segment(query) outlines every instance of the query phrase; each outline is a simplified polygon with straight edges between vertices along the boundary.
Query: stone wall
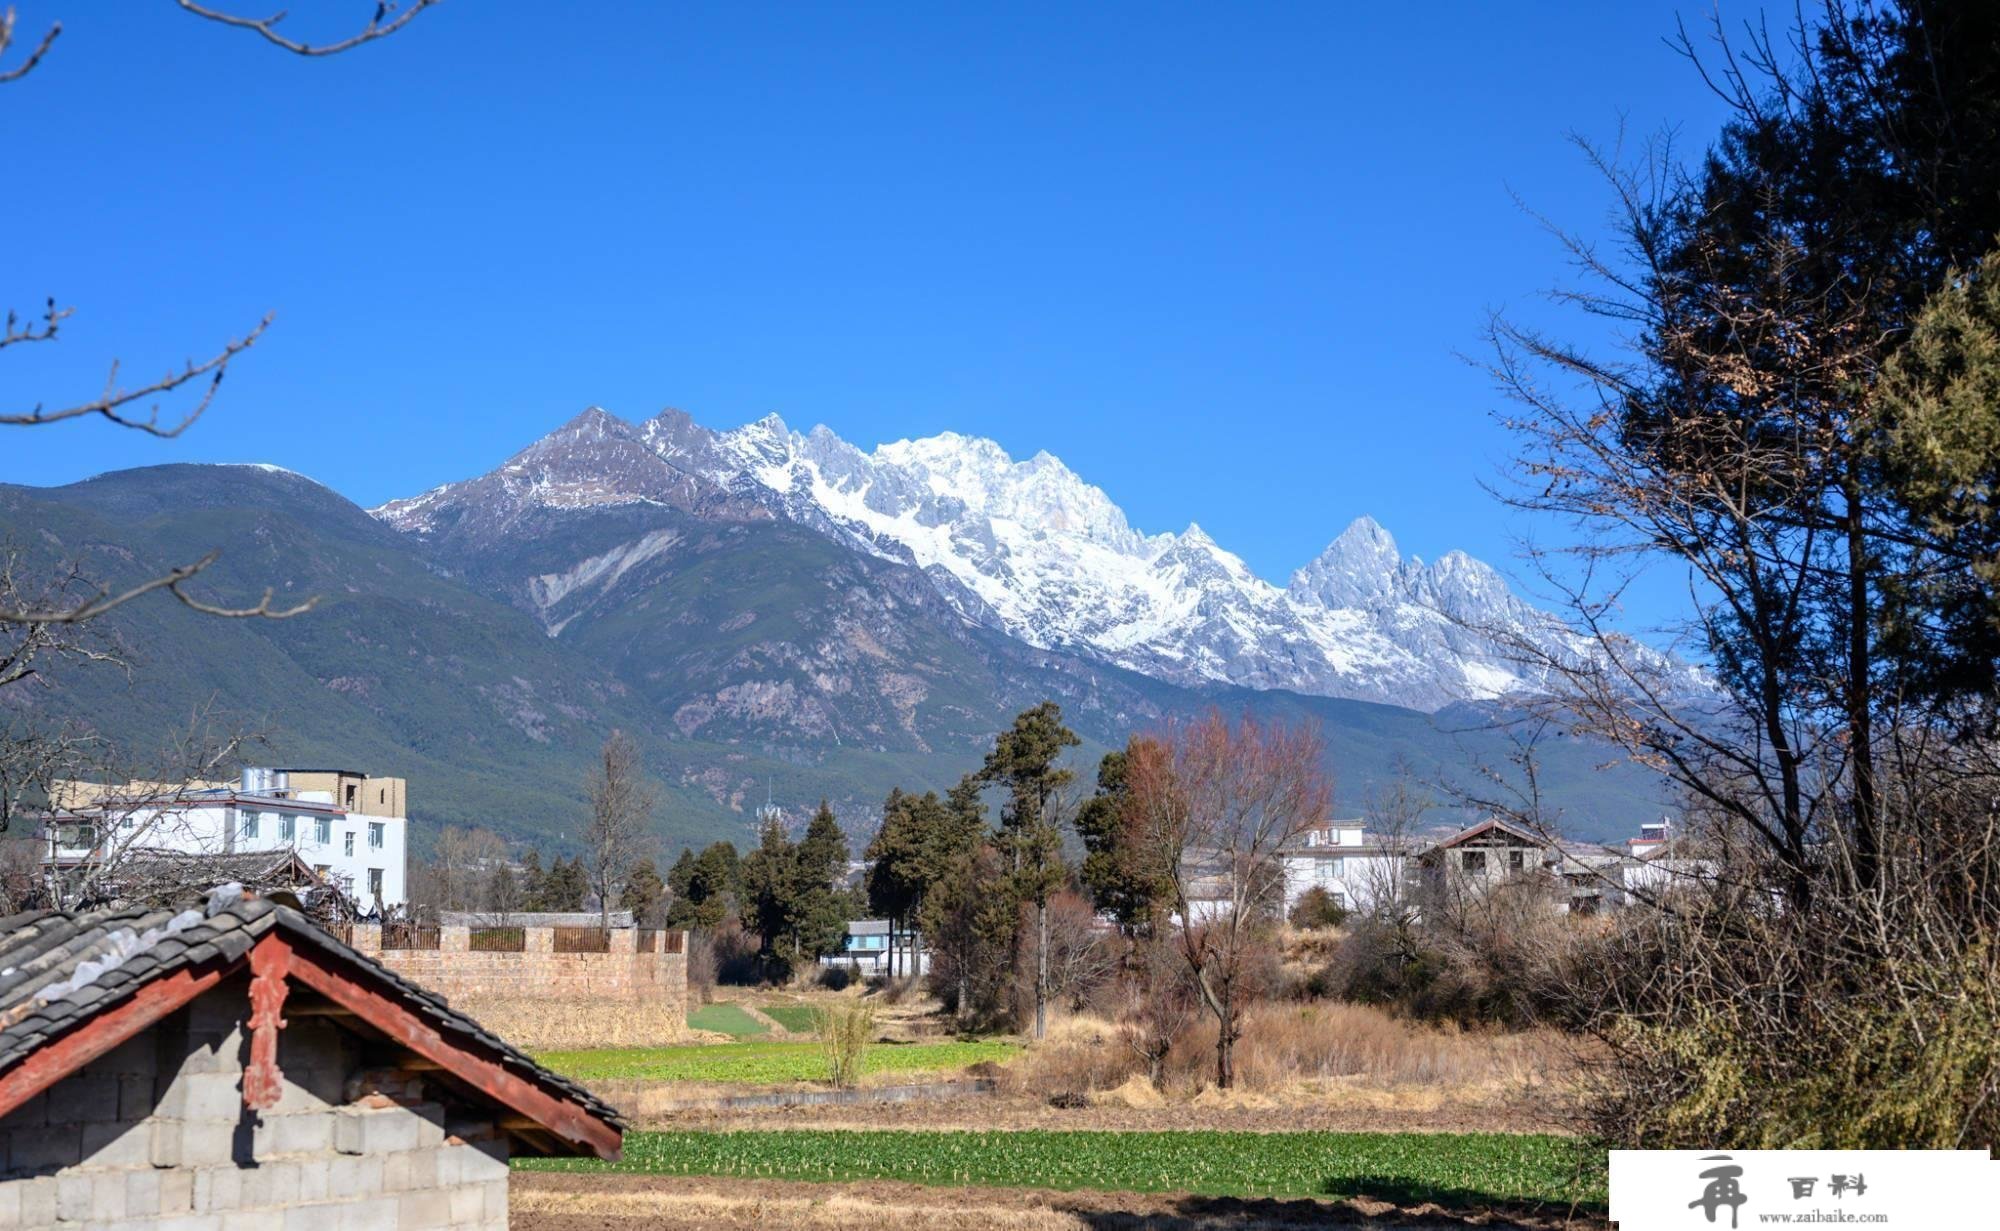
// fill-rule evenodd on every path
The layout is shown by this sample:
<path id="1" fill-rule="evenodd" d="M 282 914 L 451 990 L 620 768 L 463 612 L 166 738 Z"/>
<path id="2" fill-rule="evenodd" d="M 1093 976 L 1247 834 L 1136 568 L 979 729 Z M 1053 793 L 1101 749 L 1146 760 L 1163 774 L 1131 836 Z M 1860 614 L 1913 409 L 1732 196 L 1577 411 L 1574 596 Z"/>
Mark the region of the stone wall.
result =
<path id="1" fill-rule="evenodd" d="M 206 1231 L 397 1227 L 503 1231 L 507 1224 L 507 1142 L 487 1112 L 449 1106 L 419 1076 L 392 1068 L 393 1053 L 320 1017 L 294 1016 L 278 1038 L 284 1089 L 278 1104 L 263 1113 L 245 1110 L 240 1082 L 248 1051 L 246 976 L 240 974 L 63 1080 L 0 1122 L 0 1227 Z"/>
<path id="2" fill-rule="evenodd" d="M 632 929 L 611 929 L 608 953 L 555 953 L 553 928 L 525 927 L 525 946 L 522 952 L 471 951 L 469 927 L 448 925 L 440 928 L 437 950 L 382 950 L 380 925 L 355 924 L 352 945 L 413 982 L 440 993 L 453 1002 L 529 997 L 541 1000 L 628 1002 L 658 1009 L 679 1028 L 684 1028 L 687 1000 L 687 972 L 684 933 L 645 932 L 653 951 L 640 953 L 636 947 L 642 932 Z"/>

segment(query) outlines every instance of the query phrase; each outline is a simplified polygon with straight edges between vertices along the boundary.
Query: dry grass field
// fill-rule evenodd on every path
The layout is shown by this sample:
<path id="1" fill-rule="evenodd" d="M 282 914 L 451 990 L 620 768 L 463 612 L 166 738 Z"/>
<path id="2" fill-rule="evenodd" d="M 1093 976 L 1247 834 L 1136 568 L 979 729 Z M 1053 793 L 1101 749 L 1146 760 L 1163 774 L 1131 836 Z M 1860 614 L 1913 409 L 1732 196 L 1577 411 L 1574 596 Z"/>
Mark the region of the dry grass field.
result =
<path id="1" fill-rule="evenodd" d="M 1225 1092 L 1212 1088 L 1214 1026 L 1206 1023 L 1178 1042 L 1165 1064 L 1161 1089 L 1146 1081 L 1140 1062 L 1115 1024 L 1085 1015 L 1060 1019 L 1045 1040 L 1002 1070 L 1007 1089 L 1022 1095 L 1137 1113 L 1157 1111 L 1190 1127 L 1208 1127 L 1211 1117 L 1241 1119 L 1283 1111 L 1289 1124 L 1298 1116 L 1408 1128 L 1559 1130 L 1567 1123 L 1566 1096 L 1575 1066 L 1572 1042 L 1550 1032 L 1473 1031 L 1414 1023 L 1368 1005 L 1266 1003 L 1251 1010 L 1237 1053 L 1237 1087 Z"/>

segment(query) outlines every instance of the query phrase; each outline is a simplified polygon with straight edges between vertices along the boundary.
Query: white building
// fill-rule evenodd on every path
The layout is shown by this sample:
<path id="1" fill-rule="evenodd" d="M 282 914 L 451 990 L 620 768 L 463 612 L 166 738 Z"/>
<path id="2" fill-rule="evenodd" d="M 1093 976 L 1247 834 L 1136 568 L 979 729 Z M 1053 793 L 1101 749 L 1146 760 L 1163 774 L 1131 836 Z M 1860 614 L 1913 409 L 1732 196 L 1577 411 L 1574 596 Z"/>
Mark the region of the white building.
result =
<path id="1" fill-rule="evenodd" d="M 930 954 L 921 937 L 906 930 L 895 930 L 892 943 L 890 921 L 885 919 L 866 919 L 849 921 L 841 950 L 820 957 L 820 965 L 847 967 L 866 975 L 895 973 L 899 975 L 926 975 L 930 969 Z"/>
<path id="2" fill-rule="evenodd" d="M 238 784 L 200 783 L 168 788 L 141 782 L 108 785 L 80 782 L 57 783 L 54 815 L 48 827 L 48 865 L 59 876 L 94 866 L 114 866 L 156 852 L 198 856 L 289 850 L 366 914 L 402 906 L 407 900 L 407 827 L 404 781 L 345 770 L 248 768 Z"/>
<path id="3" fill-rule="evenodd" d="M 1392 840 L 1368 834 L 1361 820 L 1328 820 L 1304 832 L 1303 839 L 1288 846 L 1282 854 L 1285 879 L 1285 907 L 1287 914 L 1303 895 L 1312 888 L 1324 888 L 1343 909 L 1367 913 L 1404 891 L 1409 874 L 1408 851 Z"/>
<path id="4" fill-rule="evenodd" d="M 1671 820 L 1642 823 L 1639 836 L 1627 840 L 1627 859 L 1624 869 L 1624 886 L 1628 892 L 1646 898 L 1656 898 L 1666 893 L 1696 885 L 1712 883 L 1719 873 L 1717 861 L 1698 854 L 1700 845 L 1676 833 Z"/>

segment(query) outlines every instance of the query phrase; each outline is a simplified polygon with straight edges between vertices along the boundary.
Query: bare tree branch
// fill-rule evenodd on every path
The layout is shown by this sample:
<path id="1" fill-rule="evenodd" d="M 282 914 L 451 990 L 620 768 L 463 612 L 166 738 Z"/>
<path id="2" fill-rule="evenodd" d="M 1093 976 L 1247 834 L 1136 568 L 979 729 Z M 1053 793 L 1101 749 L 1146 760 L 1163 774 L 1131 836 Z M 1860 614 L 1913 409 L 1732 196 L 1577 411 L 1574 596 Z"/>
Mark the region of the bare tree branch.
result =
<path id="1" fill-rule="evenodd" d="M 193 563 L 180 566 L 116 593 L 102 588 L 91 598 L 71 606 L 45 609 L 0 609 L 0 624 L 49 625 L 71 625 L 85 623 L 146 594 L 163 589 L 169 590 L 182 604 L 200 613 L 228 618 L 289 618 L 309 610 L 317 604 L 317 597 L 288 608 L 273 608 L 274 590 L 267 588 L 259 602 L 250 607 L 225 607 L 196 598 L 184 589 L 184 583 L 214 564 L 220 552 L 212 551 Z"/>
<path id="2" fill-rule="evenodd" d="M 23 62 L 11 69 L 0 71 L 0 84 L 10 83 L 24 77 L 35 68 L 60 34 L 63 26 L 58 22 L 51 25 L 40 42 Z M 0 54 L 4 54 L 12 42 L 16 20 L 15 10 L 11 6 L 0 15 Z"/>
<path id="3" fill-rule="evenodd" d="M 171 373 L 143 387 L 128 390 L 118 388 L 119 365 L 114 361 L 102 393 L 91 401 L 51 410 L 40 404 L 25 413 L 0 414 L 0 426 L 34 426 L 98 415 L 116 424 L 163 438 L 175 438 L 201 417 L 211 403 L 232 360 L 257 342 L 273 318 L 268 313 L 249 334 L 228 343 L 221 352 L 198 364 L 190 361 L 180 373 Z M 176 422 L 162 424 L 160 408 L 156 403 L 143 418 L 127 413 L 127 408 L 142 400 L 174 391 L 204 376 L 210 377 L 199 401 Z"/>
<path id="4" fill-rule="evenodd" d="M 11 308 L 7 314 L 4 332 L 0 332 L 0 350 L 16 343 L 45 341 L 55 339 L 59 323 L 74 312 L 71 308 L 58 308 L 52 295 L 47 301 L 39 329 L 32 321 L 25 324 Z"/>
<path id="5" fill-rule="evenodd" d="M 409 7 L 397 14 L 398 4 L 378 2 L 366 26 L 360 32 L 339 41 L 315 45 L 285 37 L 276 28 L 289 14 L 282 10 L 266 18 L 251 18 L 224 12 L 187 0 L 177 0 L 181 8 L 192 15 L 232 27 L 252 31 L 268 42 L 289 52 L 306 57 L 322 57 L 337 54 L 394 33 L 439 0 L 413 0 Z"/>

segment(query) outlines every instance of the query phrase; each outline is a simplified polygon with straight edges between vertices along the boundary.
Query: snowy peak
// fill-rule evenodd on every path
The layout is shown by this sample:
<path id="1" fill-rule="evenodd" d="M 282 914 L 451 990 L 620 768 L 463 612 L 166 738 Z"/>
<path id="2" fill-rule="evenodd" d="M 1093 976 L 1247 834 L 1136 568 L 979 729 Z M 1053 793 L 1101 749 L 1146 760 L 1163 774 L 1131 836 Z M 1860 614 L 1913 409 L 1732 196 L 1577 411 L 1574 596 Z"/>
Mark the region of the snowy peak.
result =
<path id="1" fill-rule="evenodd" d="M 732 508 L 727 496 L 697 474 L 668 463 L 643 430 L 594 405 L 507 460 L 493 472 L 476 479 L 445 485 L 416 497 L 392 501 L 370 512 L 397 529 L 420 534 L 458 533 L 478 536 L 503 533 L 532 510 L 575 509 L 645 503 L 725 515 L 766 515 L 752 504 Z"/>
<path id="2" fill-rule="evenodd" d="M 1287 689 L 1430 709 L 1527 687 L 1500 640 L 1548 628 L 1548 620 L 1513 595 L 1497 571 L 1457 551 L 1430 565 L 1401 555 L 1392 535 L 1370 517 L 1357 518 L 1281 589 L 1260 578 L 1198 526 L 1150 536 L 1134 528 L 1112 499 L 1045 449 L 1018 462 L 996 441 L 949 431 L 860 450 L 822 425 L 800 435 L 774 414 L 720 433 L 673 409 L 635 426 L 593 406 L 489 475 L 381 507 L 375 515 L 412 533 L 501 532 L 530 509 L 574 509 L 630 501 L 656 501 L 711 517 L 776 516 L 921 570 L 961 615 L 1038 647 L 1068 650 L 1173 682 Z"/>
<path id="3" fill-rule="evenodd" d="M 1404 563 L 1393 536 L 1371 517 L 1358 517 L 1314 559 L 1294 574 L 1287 592 L 1297 601 L 1333 608 L 1363 606 L 1394 594 L 1397 589 L 1397 576 Z"/>

